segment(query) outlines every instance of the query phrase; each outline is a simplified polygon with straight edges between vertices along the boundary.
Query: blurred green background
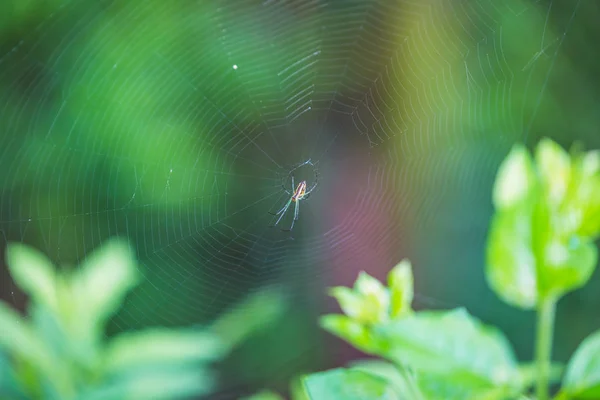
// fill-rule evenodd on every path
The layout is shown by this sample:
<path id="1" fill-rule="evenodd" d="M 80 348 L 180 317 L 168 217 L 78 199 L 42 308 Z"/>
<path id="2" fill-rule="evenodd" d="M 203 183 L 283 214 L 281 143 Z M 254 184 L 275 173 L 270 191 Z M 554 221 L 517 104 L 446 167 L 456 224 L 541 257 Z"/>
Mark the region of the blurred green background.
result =
<path id="1" fill-rule="evenodd" d="M 545 135 L 567 147 L 579 140 L 588 148 L 600 148 L 598 100 L 599 33 L 600 4 L 588 1 L 329 1 L 162 1 L 4 0 L 0 6 L 0 229 L 4 241 L 22 241 L 37 247 L 59 265 L 75 265 L 110 236 L 127 236 L 135 247 L 145 280 L 128 298 L 123 310 L 110 323 L 108 335 L 149 325 L 180 326 L 208 323 L 237 301 L 267 284 L 279 283 L 288 289 L 290 311 L 270 330 L 254 336 L 223 363 L 220 398 L 231 398 L 266 386 L 284 390 L 293 375 L 338 365 L 360 355 L 318 329 L 317 316 L 336 307 L 325 295 L 326 286 L 351 285 L 360 269 L 382 278 L 400 258 L 409 257 L 414 264 L 418 307 L 436 308 L 464 307 L 477 316 L 504 329 L 523 359 L 532 358 L 533 315 L 510 308 L 492 295 L 483 276 L 484 246 L 491 210 L 491 187 L 497 166 L 515 141 L 532 146 Z M 600 326 L 600 278 L 597 273 L 590 284 L 559 302 L 555 357 L 564 362 L 584 336 Z M 315 188 L 310 198 L 300 203 L 300 217 L 291 233 L 279 230 L 291 226 L 291 212 L 275 229 L 272 215 L 290 198 L 292 174 Z M 22 311 L 26 300 L 1 267 L 0 297 Z M 309 159 L 315 165 L 294 169 Z"/>

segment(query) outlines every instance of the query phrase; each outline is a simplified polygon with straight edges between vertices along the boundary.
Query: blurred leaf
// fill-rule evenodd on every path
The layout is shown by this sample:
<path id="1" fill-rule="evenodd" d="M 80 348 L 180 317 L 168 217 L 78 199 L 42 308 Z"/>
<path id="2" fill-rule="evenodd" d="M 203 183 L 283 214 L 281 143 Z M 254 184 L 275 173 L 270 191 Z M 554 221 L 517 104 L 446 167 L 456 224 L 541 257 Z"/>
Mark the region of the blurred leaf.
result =
<path id="1" fill-rule="evenodd" d="M 401 315 L 408 314 L 412 309 L 411 307 L 414 295 L 414 281 L 411 264 L 409 260 L 405 259 L 395 266 L 388 274 L 388 284 L 390 292 L 390 315 L 392 319 L 396 318 Z"/>
<path id="2" fill-rule="evenodd" d="M 510 389 L 511 385 L 515 385 L 514 378 L 517 374 L 515 358 L 509 344 L 500 331 L 482 324 L 462 309 L 452 311 L 423 311 L 378 328 L 377 332 L 386 347 L 385 356 L 400 364 L 406 365 L 421 373 L 440 375 L 452 380 L 458 386 L 463 386 L 483 393 L 495 388 Z"/>
<path id="3" fill-rule="evenodd" d="M 571 180 L 571 163 L 569 154 L 559 145 L 550 139 L 544 138 L 538 143 L 535 153 L 535 159 L 539 173 L 541 184 L 544 189 L 546 201 L 553 207 L 558 206 L 564 199 Z"/>
<path id="4" fill-rule="evenodd" d="M 305 376 L 303 380 L 305 391 L 309 399 L 320 400 L 325 399 L 348 400 L 359 400 L 396 399 L 400 400 L 401 398 L 384 379 L 356 369 L 343 369 L 341 368 Z"/>
<path id="5" fill-rule="evenodd" d="M 37 337 L 45 344 L 55 357 L 62 358 L 70 356 L 69 352 L 70 342 L 68 338 L 67 338 L 61 325 L 54 314 L 44 305 L 39 303 L 35 303 L 30 306 L 30 316 L 34 331 Z"/>
<path id="6" fill-rule="evenodd" d="M 130 333 L 123 333 L 112 340 L 107 347 L 105 354 L 105 370 L 110 373 L 152 365 L 167 366 L 173 364 L 180 364 L 193 362 L 212 361 L 224 356 L 224 349 L 217 338 L 208 333 L 197 331 L 179 331 L 163 328 Z"/>
<path id="7" fill-rule="evenodd" d="M 267 288 L 253 294 L 215 321 L 210 328 L 209 331 L 222 340 L 223 345 L 229 349 L 236 346 L 247 336 L 259 330 L 267 327 L 280 317 L 285 307 L 283 292 L 280 288 Z"/>
<path id="8" fill-rule="evenodd" d="M 582 399 L 596 399 L 600 398 L 600 331 L 597 331 L 588 337 L 583 341 L 575 352 L 568 364 L 563 382 L 563 387 L 561 391 L 569 394 L 570 396 Z"/>
<path id="9" fill-rule="evenodd" d="M 5 350 L 14 357 L 18 357 L 42 368 L 52 368 L 52 361 L 48 351 L 43 342 L 34 333 L 28 323 L 4 303 L 0 301 L 0 348 Z"/>
<path id="10" fill-rule="evenodd" d="M 554 238 L 547 242 L 544 248 L 544 258 L 543 263 L 538 270 L 538 274 L 541 291 L 540 295 L 546 295 L 559 296 L 582 286 L 588 282 L 596 266 L 597 260 L 597 247 L 591 240 L 573 235 L 566 239 Z"/>
<path id="11" fill-rule="evenodd" d="M 112 400 L 135 399 L 170 400 L 202 395 L 213 390 L 214 376 L 207 371 L 201 371 L 197 369 L 177 368 L 164 368 L 155 370 L 123 375 L 102 385 L 101 387 L 85 392 L 79 396 L 77 400 Z"/>
<path id="12" fill-rule="evenodd" d="M 375 338 L 367 327 L 345 315 L 331 314 L 320 317 L 320 324 L 322 328 L 335 335 L 345 340 L 361 351 L 372 354 L 376 354 L 379 348 Z"/>
<path id="13" fill-rule="evenodd" d="M 536 148 L 534 168 L 526 148 L 516 145 L 500 167 L 494 189 L 494 202 L 496 210 L 490 229 L 486 255 L 486 278 L 493 290 L 507 303 L 525 309 L 533 309 L 541 298 L 561 296 L 567 292 L 583 286 L 590 278 L 597 262 L 597 249 L 589 236 L 579 236 L 578 232 L 590 232 L 596 234 L 600 229 L 600 217 L 597 226 L 586 225 L 582 219 L 593 220 L 593 215 L 600 212 L 600 178 L 597 174 L 600 170 L 600 154 L 594 152 L 584 153 L 576 152 L 571 156 L 551 139 L 542 139 Z M 539 178 L 539 187 L 536 182 L 536 173 Z"/>
<path id="14" fill-rule="evenodd" d="M 25 395 L 20 389 L 17 384 L 15 376 L 14 371 L 11 367 L 9 358 L 4 352 L 0 351 L 0 399 L 21 400 L 25 400 Z"/>
<path id="15" fill-rule="evenodd" d="M 577 233 L 583 236 L 591 237 L 595 239 L 600 232 L 600 151 L 589 151 L 576 159 L 575 164 L 579 180 L 581 181 L 574 196 L 575 208 L 578 206 L 584 206 L 583 211 L 580 215 L 580 219 Z"/>
<path id="16" fill-rule="evenodd" d="M 58 360 L 54 357 L 43 341 L 34 332 L 28 322 L 24 320 L 15 312 L 4 303 L 0 301 L 0 350 L 4 349 L 12 356 L 13 362 L 20 366 L 17 370 L 17 376 L 22 381 L 25 376 L 18 371 L 26 371 L 32 378 L 37 380 L 42 379 L 43 382 L 36 381 L 35 384 L 48 386 L 46 389 L 60 393 L 70 393 L 71 389 L 68 379 Z"/>
<path id="17" fill-rule="evenodd" d="M 266 390 L 255 394 L 251 396 L 241 398 L 238 400 L 285 400 L 283 397 L 272 391 Z"/>
<path id="18" fill-rule="evenodd" d="M 536 259 L 532 247 L 531 215 L 527 206 L 496 212 L 492 219 L 491 226 L 487 241 L 486 258 L 486 278 L 490 286 L 500 298 L 509 304 L 525 309 L 530 309 L 536 306 L 538 299 L 538 292 L 536 270 Z"/>
<path id="19" fill-rule="evenodd" d="M 79 269 L 73 274 L 72 289 L 77 293 L 79 317 L 86 319 L 80 323 L 95 327 L 103 323 L 119 309 L 127 292 L 138 284 L 139 278 L 137 273 L 135 255 L 127 243 L 120 239 L 110 239 L 86 259 Z"/>
<path id="20" fill-rule="evenodd" d="M 290 386 L 290 400 L 310 400 L 310 398 L 306 392 L 305 389 L 303 380 L 304 376 L 303 375 L 299 375 L 292 379 Z"/>
<path id="21" fill-rule="evenodd" d="M 360 296 L 363 310 L 360 314 L 364 319 L 359 321 L 367 323 L 376 323 L 388 319 L 389 313 L 389 308 L 390 300 L 388 291 L 382 283 L 377 279 L 371 276 L 362 270 L 354 284 L 354 292 Z"/>
<path id="22" fill-rule="evenodd" d="M 329 294 L 337 300 L 342 311 L 351 318 L 357 321 L 364 322 L 371 321 L 378 311 L 375 304 L 369 304 L 360 294 L 355 292 L 353 289 L 345 287 L 334 287 L 329 290 Z"/>
<path id="23" fill-rule="evenodd" d="M 334 287 L 329 290 L 329 294 L 337 300 L 343 312 L 357 322 L 365 324 L 373 324 L 389 320 L 390 316 L 390 291 L 378 280 L 364 272 L 361 272 L 356 280 L 353 288 L 341 287 Z M 410 293 L 400 294 L 401 287 L 397 287 L 395 293 L 396 297 L 394 301 L 401 302 L 403 295 L 410 295 Z M 397 285 L 401 285 L 397 278 L 391 277 Z M 393 272 L 397 274 L 400 270 Z M 402 310 L 396 310 L 397 313 Z"/>
<path id="24" fill-rule="evenodd" d="M 361 360 L 351 364 L 352 369 L 366 372 L 372 375 L 378 376 L 382 378 L 391 385 L 396 393 L 400 395 L 400 398 L 413 399 L 418 400 L 423 398 L 423 396 L 416 385 L 416 376 L 406 369 L 400 370 L 403 367 L 398 367 L 388 362 L 379 360 Z"/>
<path id="25" fill-rule="evenodd" d="M 447 378 L 439 375 L 435 375 L 424 373 L 417 373 L 417 383 L 420 390 L 423 394 L 425 399 L 430 400 L 471 400 L 470 395 L 472 391 L 471 388 L 459 385 L 451 378 Z M 479 390 L 476 395 L 480 396 L 482 394 Z"/>
<path id="26" fill-rule="evenodd" d="M 531 387 L 535 382 L 537 378 L 537 371 L 538 365 L 534 362 L 522 364 L 518 366 L 518 372 L 519 378 L 523 387 Z M 561 378 L 565 368 L 564 364 L 556 363 L 552 363 L 550 366 L 550 374 L 548 378 L 550 383 L 557 383 L 561 381 Z"/>
<path id="27" fill-rule="evenodd" d="M 515 145 L 500 166 L 498 171 L 493 190 L 493 200 L 495 208 L 499 210 L 503 210 L 511 208 L 518 205 L 529 198 L 535 189 L 537 184 L 535 172 L 532 159 L 527 149 L 520 145 Z"/>
<path id="28" fill-rule="evenodd" d="M 20 243 L 9 243 L 6 252 L 6 258 L 10 273 L 16 284 L 23 290 L 30 295 L 33 301 L 45 304 L 53 310 L 58 310 L 58 303 L 55 280 L 56 272 L 55 267 L 45 255 L 31 247 Z"/>

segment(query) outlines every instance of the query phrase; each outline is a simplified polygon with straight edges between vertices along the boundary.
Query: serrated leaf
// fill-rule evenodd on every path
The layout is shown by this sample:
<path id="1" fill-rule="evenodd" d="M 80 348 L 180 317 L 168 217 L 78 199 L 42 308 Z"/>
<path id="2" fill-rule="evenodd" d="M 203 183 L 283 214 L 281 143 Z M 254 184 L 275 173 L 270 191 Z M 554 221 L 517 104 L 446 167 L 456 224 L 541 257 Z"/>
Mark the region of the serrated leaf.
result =
<path id="1" fill-rule="evenodd" d="M 325 399 L 348 400 L 400 400 L 401 398 L 392 388 L 388 382 L 383 379 L 359 370 L 341 368 L 305 376 L 302 381 L 307 395 L 309 399 L 320 400 Z"/>
<path id="2" fill-rule="evenodd" d="M 509 387 L 514 384 L 513 379 L 517 374 L 515 357 L 505 337 L 496 329 L 482 324 L 463 310 L 449 311 L 423 311 L 378 328 L 376 333 L 386 347 L 385 357 L 412 368 L 421 373 L 438 375 L 453 379 L 457 386 L 465 387 L 482 392 L 501 387 Z"/>
<path id="3" fill-rule="evenodd" d="M 532 232 L 530 211 L 528 205 L 497 212 L 493 217 L 487 241 L 486 258 L 486 280 L 495 293 L 508 304 L 525 309 L 531 309 L 535 307 L 539 298 L 537 282 L 537 262 L 532 246 Z"/>
<path id="4" fill-rule="evenodd" d="M 566 371 L 561 392 L 566 392 L 572 397 L 584 399 L 595 399 L 600 398 L 600 331 L 597 331 L 585 339 L 577 349 L 567 365 Z"/>
<path id="5" fill-rule="evenodd" d="M 43 303 L 53 310 L 58 310 L 58 303 L 55 280 L 56 272 L 55 267 L 44 254 L 29 246 L 19 243 L 9 243 L 6 252 L 6 259 L 11 276 L 17 285 L 33 299 L 33 301 Z"/>
<path id="6" fill-rule="evenodd" d="M 208 332 L 194 331 L 178 331 L 165 328 L 156 328 L 139 332 L 123 333 L 112 340 L 107 347 L 105 354 L 105 370 L 109 373 L 113 373 L 143 366 L 159 365 L 166 366 L 166 365 L 214 361 L 224 355 L 224 349 L 219 340 Z"/>

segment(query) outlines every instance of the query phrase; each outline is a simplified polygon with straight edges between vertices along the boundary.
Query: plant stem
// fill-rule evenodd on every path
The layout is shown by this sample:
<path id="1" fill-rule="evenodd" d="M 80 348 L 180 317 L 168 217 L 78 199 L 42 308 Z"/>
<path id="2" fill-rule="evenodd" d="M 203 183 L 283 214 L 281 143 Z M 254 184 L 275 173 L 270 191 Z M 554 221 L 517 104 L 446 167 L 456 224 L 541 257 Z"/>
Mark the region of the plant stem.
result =
<path id="1" fill-rule="evenodd" d="M 556 300 L 552 295 L 542 299 L 537 314 L 536 351 L 537 377 L 536 392 L 537 400 L 549 400 L 549 390 L 548 386 L 549 380 L 552 345 Z"/>

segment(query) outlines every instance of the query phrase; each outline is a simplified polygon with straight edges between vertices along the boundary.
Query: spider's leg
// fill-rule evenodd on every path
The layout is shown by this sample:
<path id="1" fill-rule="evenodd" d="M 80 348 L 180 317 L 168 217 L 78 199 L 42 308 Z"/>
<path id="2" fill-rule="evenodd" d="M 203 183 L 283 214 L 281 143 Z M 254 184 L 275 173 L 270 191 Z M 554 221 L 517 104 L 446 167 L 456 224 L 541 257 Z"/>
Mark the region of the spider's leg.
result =
<path id="1" fill-rule="evenodd" d="M 295 211 L 294 216 L 294 220 L 298 220 L 299 214 L 299 206 L 300 200 L 297 200 L 296 203 Z"/>
<path id="2" fill-rule="evenodd" d="M 291 228 L 283 230 L 284 231 L 290 231 L 292 230 L 296 220 L 298 219 L 299 211 L 299 203 L 298 199 L 295 203 L 294 217 L 292 220 Z"/>
<path id="3" fill-rule="evenodd" d="M 290 202 L 291 202 L 291 199 L 276 213 L 269 212 L 269 214 L 274 215 L 278 215 L 283 212 L 284 212 L 287 207 L 288 207 Z"/>
<path id="4" fill-rule="evenodd" d="M 286 204 L 282 210 L 280 212 L 281 214 L 274 225 L 275 226 L 277 225 L 285 214 L 290 205 L 292 201 L 292 199 L 290 199 Z"/>

